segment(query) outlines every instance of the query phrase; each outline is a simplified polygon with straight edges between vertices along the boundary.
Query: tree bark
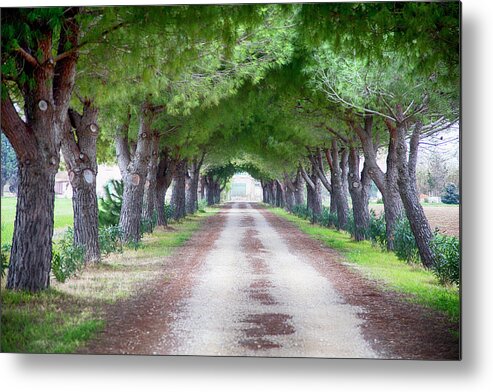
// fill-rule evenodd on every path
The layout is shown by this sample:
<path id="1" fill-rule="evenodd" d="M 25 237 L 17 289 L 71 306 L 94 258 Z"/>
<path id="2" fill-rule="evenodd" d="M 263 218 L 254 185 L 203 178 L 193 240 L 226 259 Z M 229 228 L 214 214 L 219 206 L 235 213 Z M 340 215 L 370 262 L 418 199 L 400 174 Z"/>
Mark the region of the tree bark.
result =
<path id="1" fill-rule="evenodd" d="M 96 145 L 99 128 L 97 122 L 98 110 L 90 100 L 85 100 L 82 116 L 74 110 L 69 109 L 69 119 L 66 123 L 66 129 L 62 137 L 62 151 L 69 175 L 69 180 L 73 190 L 72 200 L 74 221 L 74 245 L 82 246 L 85 251 L 85 263 L 95 263 L 100 261 L 100 253 L 98 229 L 98 205 L 96 189 L 96 181 L 98 170 L 96 154 Z"/>
<path id="2" fill-rule="evenodd" d="M 285 190 L 283 185 L 279 180 L 275 180 L 276 194 L 276 206 L 280 208 L 284 208 L 286 204 L 286 199 Z"/>
<path id="3" fill-rule="evenodd" d="M 198 209 L 198 191 L 199 185 L 200 171 L 204 157 L 203 153 L 200 159 L 196 158 L 191 162 L 189 173 L 190 178 L 188 190 L 187 203 L 186 209 L 188 214 L 194 214 Z"/>
<path id="4" fill-rule="evenodd" d="M 312 212 L 312 221 L 316 221 L 320 217 L 322 213 L 321 183 L 319 178 L 316 173 L 316 169 L 314 168 L 312 163 L 311 174 L 306 173 L 305 169 L 300 165 L 300 173 L 301 173 L 306 183 L 307 195 L 307 206 Z"/>
<path id="5" fill-rule="evenodd" d="M 35 292 L 49 287 L 52 252 L 52 244 L 54 209 L 54 191 L 56 168 L 39 160 L 36 162 L 22 163 L 19 168 L 19 184 L 17 200 L 16 215 L 7 284 L 7 289 L 18 289 Z"/>
<path id="6" fill-rule="evenodd" d="M 295 204 L 295 193 L 297 190 L 295 185 L 295 181 L 292 181 L 289 176 L 289 175 L 285 173 L 284 176 L 285 201 L 285 206 L 288 211 L 292 212 Z"/>
<path id="7" fill-rule="evenodd" d="M 119 225 L 122 232 L 122 238 L 124 242 L 136 242 L 140 241 L 141 235 L 141 221 L 144 189 L 151 152 L 152 137 L 151 136 L 151 126 L 153 118 L 153 111 L 151 106 L 147 102 L 142 105 L 138 138 L 134 155 L 130 158 L 130 154 L 127 136 L 128 132 L 128 124 L 123 129 L 123 133 L 117 135 L 116 139 L 117 143 L 117 157 L 124 184 L 124 190 Z"/>
<path id="8" fill-rule="evenodd" d="M 434 263 L 434 256 L 430 244 L 433 237 L 432 231 L 419 200 L 415 176 L 421 124 L 415 124 L 413 133 L 411 137 L 409 159 L 408 158 L 406 137 L 407 129 L 407 125 L 402 114 L 402 108 L 398 105 L 396 111 L 398 116 L 396 128 L 389 121 L 385 121 L 392 139 L 394 139 L 397 146 L 397 157 L 398 177 L 397 182 L 399 187 L 399 191 L 409 223 L 417 245 L 422 264 L 428 268 L 432 267 Z"/>
<path id="9" fill-rule="evenodd" d="M 394 238 L 395 226 L 398 220 L 403 215 L 403 207 L 398 188 L 397 181 L 398 174 L 396 164 L 397 158 L 396 145 L 393 138 L 389 138 L 387 153 L 387 169 L 385 174 L 378 165 L 376 155 L 378 147 L 378 143 L 373 142 L 373 115 L 365 115 L 364 127 L 349 120 L 349 124 L 359 137 L 363 150 L 365 161 L 368 167 L 368 173 L 382 195 L 384 206 L 384 213 L 386 224 L 386 228 L 387 250 L 394 250 Z"/>
<path id="10" fill-rule="evenodd" d="M 171 202 L 174 208 L 173 215 L 174 220 L 180 220 L 186 216 L 186 189 L 187 163 L 187 159 L 183 159 L 178 162 L 175 170 Z"/>
<path id="11" fill-rule="evenodd" d="M 343 183 L 347 181 L 347 176 L 343 178 L 343 166 L 347 165 L 347 150 L 343 148 L 340 155 L 339 152 L 339 147 L 336 139 L 332 139 L 331 149 L 325 151 L 327 161 L 330 167 L 332 192 L 331 197 L 331 204 L 334 204 L 337 211 L 337 229 L 344 229 L 347 225 L 349 207 Z"/>
<path id="12" fill-rule="evenodd" d="M 295 185 L 295 193 L 294 191 L 295 203 L 297 205 L 304 205 L 305 203 L 304 190 L 304 180 L 301 174 L 299 168 L 296 174 L 296 177 L 294 185 Z"/>
<path id="13" fill-rule="evenodd" d="M 353 218 L 355 227 L 354 240 L 359 241 L 364 240 L 370 224 L 370 217 L 368 205 L 369 201 L 369 194 L 371 183 L 371 179 L 368 173 L 368 167 L 365 162 L 360 175 L 359 171 L 360 163 L 359 151 L 354 147 L 349 147 L 348 166 L 348 176 L 349 192 L 352 200 Z"/>
<path id="14" fill-rule="evenodd" d="M 215 199 L 215 195 L 214 197 L 215 189 L 214 191 L 215 185 L 215 181 L 212 174 L 207 174 L 204 178 L 204 179 L 206 194 L 207 205 L 210 206 L 214 205 Z"/>
<path id="15" fill-rule="evenodd" d="M 176 166 L 177 160 L 171 157 L 169 150 L 166 147 L 161 153 L 157 171 L 157 187 L 156 191 L 157 217 L 157 226 L 166 226 L 168 225 L 165 208 L 165 201 L 166 193 L 168 189 L 171 184 Z"/>
<path id="16" fill-rule="evenodd" d="M 156 132 L 152 134 L 150 158 L 148 168 L 144 192 L 144 198 L 143 217 L 146 221 L 154 223 L 156 212 L 157 186 L 157 179 L 159 151 L 159 134 Z M 154 227 L 152 223 L 151 228 Z"/>

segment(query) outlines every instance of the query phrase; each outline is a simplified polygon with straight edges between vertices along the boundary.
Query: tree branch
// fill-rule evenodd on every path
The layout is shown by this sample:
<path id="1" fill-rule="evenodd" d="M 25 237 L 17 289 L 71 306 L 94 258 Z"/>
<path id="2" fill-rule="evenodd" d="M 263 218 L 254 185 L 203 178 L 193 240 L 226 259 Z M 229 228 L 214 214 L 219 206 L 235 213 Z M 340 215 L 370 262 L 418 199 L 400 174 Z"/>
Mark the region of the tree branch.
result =
<path id="1" fill-rule="evenodd" d="M 37 149 L 36 149 L 34 136 L 32 132 L 25 122 L 22 120 L 17 112 L 8 92 L 6 93 L 7 97 L 1 101 L 1 127 L 15 151 L 18 157 L 22 161 L 28 159 L 35 159 L 37 155 Z M 7 87 L 3 84 L 2 88 L 7 92 Z"/>
<path id="2" fill-rule="evenodd" d="M 29 64 L 35 68 L 39 66 L 40 64 L 36 58 L 30 54 L 25 50 L 21 47 L 18 47 L 16 50 Z"/>

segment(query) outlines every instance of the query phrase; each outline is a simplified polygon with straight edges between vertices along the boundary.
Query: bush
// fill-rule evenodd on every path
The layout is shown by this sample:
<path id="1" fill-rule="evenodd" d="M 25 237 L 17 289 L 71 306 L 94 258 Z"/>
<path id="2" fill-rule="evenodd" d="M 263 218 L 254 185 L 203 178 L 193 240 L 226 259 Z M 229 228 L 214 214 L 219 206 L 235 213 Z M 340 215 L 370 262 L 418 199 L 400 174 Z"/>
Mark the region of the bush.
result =
<path id="1" fill-rule="evenodd" d="M 170 204 L 166 204 L 166 202 L 164 206 L 165 214 L 166 218 L 168 222 L 172 220 L 173 218 L 174 210 L 174 206 Z"/>
<path id="2" fill-rule="evenodd" d="M 298 204 L 298 205 L 293 206 L 292 213 L 297 216 L 304 219 L 311 219 L 312 217 L 312 211 L 306 205 L 302 204 Z"/>
<path id="3" fill-rule="evenodd" d="M 442 284 L 450 283 L 459 284 L 460 278 L 460 244 L 459 239 L 451 236 L 447 236 L 436 233 L 431 243 L 431 247 L 435 257 L 435 262 L 432 268 L 434 273 Z"/>
<path id="4" fill-rule="evenodd" d="M 74 245 L 73 240 L 74 240 L 72 228 L 68 228 L 62 238 L 53 246 L 52 263 L 52 271 L 57 281 L 63 283 L 69 278 L 75 275 L 84 265 L 84 259 L 85 251 L 83 247 L 78 245 Z"/>
<path id="5" fill-rule="evenodd" d="M 123 196 L 123 180 L 110 180 L 104 187 L 105 196 L 99 199 L 99 222 L 100 226 L 113 226 L 118 224 L 119 222 Z"/>
<path id="6" fill-rule="evenodd" d="M 121 253 L 123 250 L 121 235 L 121 231 L 118 225 L 113 226 L 100 227 L 98 235 L 99 235 L 99 240 L 101 256 L 107 256 L 108 254 L 116 252 Z"/>
<path id="7" fill-rule="evenodd" d="M 207 202 L 205 199 L 202 199 L 198 201 L 198 212 L 204 213 L 206 212 Z"/>
<path id="8" fill-rule="evenodd" d="M 441 197 L 441 201 L 446 204 L 459 204 L 460 200 L 460 198 L 456 184 L 450 183 L 445 187 L 444 192 Z"/>
<path id="9" fill-rule="evenodd" d="M 320 225 L 327 227 L 336 227 L 337 221 L 337 214 L 335 213 L 330 213 L 330 209 L 326 207 L 322 207 L 322 213 L 318 221 Z"/>
<path id="10" fill-rule="evenodd" d="M 398 258 L 405 261 L 409 263 L 416 263 L 420 261 L 419 253 L 417 245 L 408 220 L 406 217 L 403 217 L 396 222 L 394 234 L 394 251 Z"/>
<path id="11" fill-rule="evenodd" d="M 141 233 L 152 233 L 157 223 L 157 213 L 155 210 L 154 212 L 151 219 L 144 219 L 146 218 L 141 217 Z"/>
<path id="12" fill-rule="evenodd" d="M 6 270 L 8 269 L 9 265 L 10 254 L 11 246 L 10 244 L 5 244 L 1 246 L 0 258 L 1 270 L 1 278 L 3 279 L 5 276 Z"/>
<path id="13" fill-rule="evenodd" d="M 374 245 L 378 245 L 382 249 L 386 249 L 387 245 L 386 228 L 385 216 L 382 213 L 378 218 L 374 210 L 370 210 L 370 222 L 368 236 L 371 241 Z"/>

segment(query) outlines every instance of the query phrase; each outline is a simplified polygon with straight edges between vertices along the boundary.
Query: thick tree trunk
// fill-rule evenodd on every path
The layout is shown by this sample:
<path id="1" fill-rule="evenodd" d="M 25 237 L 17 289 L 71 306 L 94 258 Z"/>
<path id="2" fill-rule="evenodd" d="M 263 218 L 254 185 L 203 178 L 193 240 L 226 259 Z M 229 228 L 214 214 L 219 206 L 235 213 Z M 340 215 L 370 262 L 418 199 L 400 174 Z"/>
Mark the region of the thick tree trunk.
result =
<path id="1" fill-rule="evenodd" d="M 180 220 L 186 216 L 186 187 L 187 165 L 187 160 L 181 159 L 177 165 L 175 170 L 173 186 L 171 203 L 174 207 L 173 214 L 173 218 L 176 220 Z"/>
<path id="2" fill-rule="evenodd" d="M 280 208 L 284 208 L 286 201 L 285 190 L 281 182 L 277 180 L 275 180 L 274 185 L 275 183 L 276 197 L 276 206 Z"/>
<path id="3" fill-rule="evenodd" d="M 295 181 L 292 181 L 289 176 L 285 172 L 284 178 L 285 200 L 285 206 L 286 210 L 292 212 L 295 204 L 295 192 L 297 191 L 295 183 Z"/>
<path id="4" fill-rule="evenodd" d="M 305 203 L 304 190 L 304 180 L 299 170 L 299 168 L 296 175 L 295 185 L 294 183 L 296 189 L 295 190 L 294 194 L 295 200 L 295 204 L 298 205 L 304 205 Z"/>
<path id="5" fill-rule="evenodd" d="M 267 194 L 266 183 L 263 181 L 265 180 L 261 180 L 262 194 L 262 199 L 263 203 L 268 203 L 267 198 Z"/>
<path id="6" fill-rule="evenodd" d="M 399 193 L 397 182 L 398 173 L 396 164 L 397 158 L 396 145 L 393 138 L 389 138 L 389 142 L 387 150 L 387 171 L 384 173 L 379 166 L 376 157 L 378 142 L 374 146 L 372 128 L 373 130 L 373 117 L 369 114 L 365 118 L 364 128 L 351 121 L 350 125 L 356 132 L 361 142 L 364 154 L 365 162 L 368 166 L 368 173 L 381 193 L 384 204 L 384 213 L 386 225 L 387 250 L 394 250 L 394 239 L 395 225 L 402 215 L 403 211 L 402 202 Z"/>
<path id="7" fill-rule="evenodd" d="M 352 203 L 354 226 L 354 240 L 359 241 L 364 240 L 369 227 L 370 217 L 368 205 L 369 201 L 369 194 L 371 183 L 371 178 L 369 177 L 367 164 L 364 162 L 363 170 L 359 174 L 360 160 L 358 149 L 350 146 L 348 161 L 349 162 L 348 166 L 349 170 L 348 175 L 349 192 L 351 197 Z"/>
<path id="8" fill-rule="evenodd" d="M 161 154 L 158 166 L 157 175 L 156 201 L 157 207 L 157 226 L 167 226 L 168 223 L 165 208 L 165 203 L 166 193 L 168 189 L 171 184 L 174 172 L 176 165 L 176 160 L 171 158 L 168 150 L 164 149 Z"/>
<path id="9" fill-rule="evenodd" d="M 286 204 L 285 206 L 287 210 L 291 212 L 292 211 L 295 204 L 295 194 L 286 184 Z"/>
<path id="10" fill-rule="evenodd" d="M 342 167 L 347 165 L 347 150 L 343 149 L 339 157 L 339 148 L 336 139 L 333 139 L 330 151 L 326 151 L 326 157 L 330 166 L 332 191 L 331 198 L 331 205 L 334 203 L 337 211 L 337 229 L 344 229 L 347 225 L 349 210 L 346 191 L 345 190 L 344 184 L 347 180 L 347 176 L 343 178 L 343 172 L 347 173 L 347 168 L 343 171 Z"/>
<path id="11" fill-rule="evenodd" d="M 410 142 L 410 151 L 408 160 L 406 136 L 406 131 L 407 125 L 403 122 L 398 122 L 396 129 L 387 123 L 392 138 L 396 138 L 398 175 L 397 182 L 399 187 L 399 191 L 410 226 L 414 236 L 421 260 L 424 266 L 429 268 L 433 266 L 434 262 L 434 256 L 430 244 L 433 237 L 432 231 L 419 200 L 415 176 L 421 124 L 416 124 Z M 401 108 L 397 106 L 397 112 L 399 117 L 403 117 Z"/>
<path id="12" fill-rule="evenodd" d="M 158 153 L 159 147 L 159 134 L 155 132 L 152 136 L 151 151 L 147 174 L 145 186 L 144 191 L 144 198 L 143 219 L 149 222 L 154 222 L 156 215 L 157 186 L 158 159 L 159 155 Z"/>
<path id="13" fill-rule="evenodd" d="M 205 179 L 203 176 L 200 176 L 199 185 L 199 196 L 200 200 L 204 200 L 206 198 L 205 191 L 206 193 L 206 188 Z"/>
<path id="14" fill-rule="evenodd" d="M 7 289 L 19 289 L 35 292 L 49 287 L 52 253 L 52 244 L 54 209 L 54 191 L 56 168 L 50 164 L 44 165 L 39 162 L 20 163 L 19 172 L 19 184 L 17 200 L 16 215 L 7 283 Z"/>
<path id="15" fill-rule="evenodd" d="M 190 177 L 187 198 L 187 213 L 194 214 L 198 209 L 198 193 L 199 187 L 200 171 L 204 157 L 204 153 L 200 159 L 195 158 L 191 163 L 189 173 Z"/>
<path id="16" fill-rule="evenodd" d="M 72 201 L 74 220 L 74 244 L 83 247 L 85 251 L 85 263 L 91 263 L 100 262 L 100 252 L 98 232 L 98 206 L 96 190 L 96 181 L 98 169 L 96 155 L 96 144 L 99 128 L 97 124 L 98 109 L 89 100 L 85 100 L 82 115 L 73 110 L 69 110 L 69 120 L 62 138 L 62 151 L 66 164 L 73 193 Z M 75 134 L 71 128 L 75 129 Z"/>
<path id="17" fill-rule="evenodd" d="M 307 206 L 312 212 L 312 221 L 315 221 L 321 216 L 322 212 L 321 184 L 321 183 L 312 162 L 312 171 L 309 176 L 304 169 L 300 166 L 301 173 L 306 183 L 307 195 Z"/>
<path id="18" fill-rule="evenodd" d="M 149 104 L 145 103 L 142 108 L 138 138 L 134 156 L 130 160 L 130 154 L 128 146 L 127 134 L 117 136 L 117 157 L 124 184 L 124 190 L 119 225 L 122 232 L 122 239 L 126 242 L 136 242 L 140 241 L 141 235 L 141 221 L 143 202 L 144 189 L 151 152 L 151 148 L 152 140 L 150 131 L 153 115 L 152 109 Z M 128 124 L 126 129 L 128 133 Z"/>

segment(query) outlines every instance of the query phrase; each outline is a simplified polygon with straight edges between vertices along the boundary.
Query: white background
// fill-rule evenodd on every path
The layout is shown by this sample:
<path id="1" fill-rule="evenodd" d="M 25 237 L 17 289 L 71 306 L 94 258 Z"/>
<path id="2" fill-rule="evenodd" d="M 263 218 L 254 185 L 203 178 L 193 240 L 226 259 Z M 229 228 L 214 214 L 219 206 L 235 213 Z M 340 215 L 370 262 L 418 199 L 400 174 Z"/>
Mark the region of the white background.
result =
<path id="1" fill-rule="evenodd" d="M 491 217 L 492 176 L 490 170 L 493 154 L 493 128 L 492 75 L 493 25 L 491 0 L 463 0 L 463 106 L 462 143 L 463 151 L 462 168 L 463 214 L 463 360 L 458 362 L 380 361 L 355 360 L 277 359 L 166 357 L 139 357 L 0 354 L 0 386 L 5 391 L 14 388 L 19 391 L 28 390 L 111 391 L 182 390 L 219 391 L 242 390 L 255 392 L 259 390 L 308 391 L 323 389 L 333 391 L 480 391 L 491 390 L 493 384 L 492 337 L 493 330 L 492 313 L 493 259 L 490 255 L 490 245 L 493 245 Z M 34 6 L 32 1 L 1 2 L 3 6 Z M 85 5 L 100 4 L 100 1 L 84 1 Z M 81 1 L 64 1 L 63 4 L 81 4 Z M 113 1 L 104 4 L 123 4 L 129 2 Z M 40 5 L 56 4 L 35 2 Z M 145 1 L 158 4 L 164 2 Z"/>

